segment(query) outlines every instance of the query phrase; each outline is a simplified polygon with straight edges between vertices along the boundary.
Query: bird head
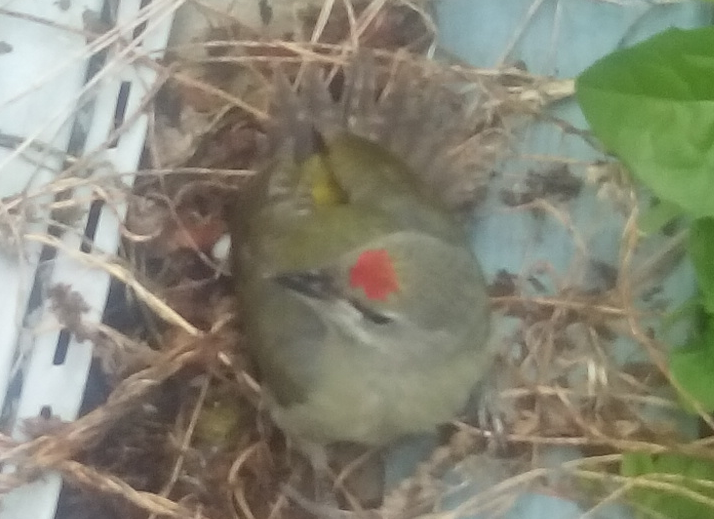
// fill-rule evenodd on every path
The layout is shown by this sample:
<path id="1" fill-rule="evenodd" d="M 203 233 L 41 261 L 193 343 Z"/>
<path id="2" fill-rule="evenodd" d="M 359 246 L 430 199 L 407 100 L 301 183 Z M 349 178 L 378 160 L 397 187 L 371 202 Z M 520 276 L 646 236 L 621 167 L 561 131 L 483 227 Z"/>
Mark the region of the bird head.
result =
<path id="1" fill-rule="evenodd" d="M 428 357 L 438 351 L 440 355 L 452 344 L 462 344 L 464 337 L 475 330 L 482 334 L 489 324 L 482 319 L 487 301 L 480 272 L 469 252 L 426 234 L 410 231 L 397 231 L 349 251 L 330 264 L 311 269 L 283 272 L 275 276 L 274 280 L 310 306 L 327 327 L 351 339 L 355 344 L 391 350 L 399 355 L 421 355 Z"/>

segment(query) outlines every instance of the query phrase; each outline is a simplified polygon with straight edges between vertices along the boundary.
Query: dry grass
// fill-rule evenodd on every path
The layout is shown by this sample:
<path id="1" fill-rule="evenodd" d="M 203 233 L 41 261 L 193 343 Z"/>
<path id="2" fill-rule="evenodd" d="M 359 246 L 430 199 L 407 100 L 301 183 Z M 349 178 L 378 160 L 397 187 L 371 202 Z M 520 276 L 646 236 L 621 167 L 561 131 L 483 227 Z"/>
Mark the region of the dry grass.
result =
<path id="1" fill-rule="evenodd" d="M 617 168 L 577 163 L 566 157 L 536 157 L 519 154 L 516 139 L 533 120 L 552 124 L 565 134 L 588 140 L 587 135 L 543 113 L 546 107 L 572 94 L 572 82 L 537 77 L 517 68 L 475 69 L 446 58 L 436 63 L 431 57 L 435 29 L 426 2 L 373 2 L 330 1 L 294 22 L 303 32 L 286 41 L 267 38 L 236 20 L 215 29 L 202 40 L 170 49 L 169 59 L 158 61 L 140 53 L 114 29 L 100 34 L 87 29 L 89 54 L 106 47 L 158 72 L 161 81 L 141 107 L 151 114 L 146 158 L 133 183 L 123 173 L 88 173 L 100 149 L 81 157 L 64 156 L 66 168 L 51 181 L 2 201 L 0 220 L 6 250 L 31 242 L 60 250 L 81 265 L 104 270 L 125 287 L 124 312 L 134 311 L 137 319 L 120 325 L 92 322 L 73 287 L 55 287 L 51 294 L 59 326 L 93 343 L 109 389 L 106 401 L 69 424 L 45 416 L 25 425 L 33 440 L 21 442 L 0 434 L 0 462 L 16 464 L 18 472 L 0 475 L 0 488 L 8 491 L 53 469 L 88 499 L 79 502 L 89 517 L 95 506 L 118 517 L 229 518 L 262 519 L 305 515 L 281 490 L 301 468 L 260 409 L 260 385 L 253 379 L 240 334 L 240 314 L 227 287 L 225 266 L 210 251 L 226 228 L 225 210 L 264 158 L 274 122 L 275 70 L 308 92 L 312 81 L 322 81 L 321 90 L 345 89 L 338 81 L 368 84 L 344 99 L 382 99 L 352 103 L 347 123 L 333 117 L 348 101 L 323 101 L 314 117 L 320 126 L 348 125 L 353 131 L 378 136 L 385 130 L 384 108 L 390 92 L 406 96 L 405 78 L 419 85 L 405 105 L 426 110 L 420 122 L 441 118 L 443 125 L 428 133 L 445 135 L 432 161 L 442 161 L 444 176 L 423 179 L 434 184 L 458 212 L 501 197 L 500 211 L 553 219 L 567 229 L 577 252 L 578 269 L 562 272 L 549 265 L 524 263 L 521 273 L 503 272 L 491 285 L 495 315 L 505 323 L 498 337 L 501 350 L 499 398 L 504 430 L 498 435 L 499 461 L 486 449 L 495 435 L 468 420 L 455 422 L 450 438 L 416 469 L 415 474 L 389 493 L 375 517 L 460 517 L 479 512 L 497 514 L 528 488 L 578 500 L 587 494 L 593 511 L 607 502 L 621 501 L 633 486 L 694 493 L 673 481 L 657 482 L 619 477 L 617 467 L 623 451 L 676 452 L 714 460 L 708 439 L 687 441 L 676 427 L 676 403 L 666 364 L 667 346 L 652 336 L 649 326 L 662 316 L 656 307 L 638 304 L 679 257 L 682 235 L 672 237 L 644 262 L 636 255 L 643 241 L 637 222 L 641 211 L 635 188 Z M 599 168 L 596 181 L 574 184 L 622 215 L 619 261 L 607 266 L 597 289 L 583 287 L 578 276 L 589 253 L 589 241 L 568 210 L 573 194 L 560 184 L 548 187 L 549 172 L 564 164 L 582 170 Z M 98 201 L 124 218 L 122 251 L 84 252 L 66 247 L 60 236 L 82 234 L 75 215 Z M 476 479 L 486 463 L 497 463 L 504 477 L 447 512 L 439 506 L 455 490 L 441 480 L 448 473 Z M 527 190 L 497 189 L 489 176 L 511 158 L 543 174 L 517 179 Z M 543 459 L 549 446 L 580 448 L 584 458 L 549 466 Z M 46 149 L 29 138 L 11 143 L 17 153 L 36 154 L 38 161 L 59 151 Z M 637 345 L 637 362 L 621 362 L 613 345 L 623 339 Z M 390 143 L 397 153 L 426 142 L 424 132 L 404 132 L 404 141 Z M 35 216 L 49 210 L 54 220 L 47 223 L 53 234 L 27 229 Z M 359 49 L 369 48 L 373 60 L 365 73 Z M 168 0 L 151 4 L 168 12 L 179 4 Z M 131 123 L 131 115 L 117 131 L 119 135 Z M 646 418 L 654 410 L 668 419 Z M 110 61 L 97 76 L 112 72 Z M 402 119 L 403 128 L 421 126 Z M 693 498 L 711 505 L 704 494 Z"/>

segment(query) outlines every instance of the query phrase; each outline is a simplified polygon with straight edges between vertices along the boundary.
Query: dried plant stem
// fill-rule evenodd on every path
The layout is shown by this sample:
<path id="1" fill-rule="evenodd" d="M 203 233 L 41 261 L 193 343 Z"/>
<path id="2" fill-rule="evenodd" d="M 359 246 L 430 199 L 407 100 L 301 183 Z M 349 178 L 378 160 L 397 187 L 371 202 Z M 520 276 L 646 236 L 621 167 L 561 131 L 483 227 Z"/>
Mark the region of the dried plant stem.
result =
<path id="1" fill-rule="evenodd" d="M 186 454 L 190 446 L 194 431 L 206 398 L 208 392 L 210 381 L 210 377 L 205 377 L 201 385 L 200 391 L 188 425 L 186 429 L 183 433 L 183 437 L 177 458 L 176 458 L 169 480 L 158 495 L 166 499 L 174 487 L 180 476 Z M 156 519 L 161 514 L 153 510 L 148 519 Z"/>
<path id="2" fill-rule="evenodd" d="M 61 460 L 57 464 L 38 468 L 58 470 L 67 481 L 84 488 L 115 496 L 121 497 L 143 510 L 150 513 L 152 517 L 169 517 L 177 519 L 210 519 L 199 510 L 188 508 L 161 495 L 149 492 L 136 490 L 119 478 L 99 471 L 83 464 L 72 460 Z"/>
<path id="3" fill-rule="evenodd" d="M 143 301 L 163 319 L 167 322 L 176 326 L 193 336 L 199 336 L 204 333 L 190 323 L 138 281 L 130 271 L 107 258 L 103 258 L 95 253 L 86 253 L 67 247 L 60 239 L 50 235 L 29 233 L 23 235 L 23 239 L 53 247 L 84 264 L 88 266 L 102 270 L 106 272 L 116 279 L 124 283 L 136 293 L 139 298 Z"/>

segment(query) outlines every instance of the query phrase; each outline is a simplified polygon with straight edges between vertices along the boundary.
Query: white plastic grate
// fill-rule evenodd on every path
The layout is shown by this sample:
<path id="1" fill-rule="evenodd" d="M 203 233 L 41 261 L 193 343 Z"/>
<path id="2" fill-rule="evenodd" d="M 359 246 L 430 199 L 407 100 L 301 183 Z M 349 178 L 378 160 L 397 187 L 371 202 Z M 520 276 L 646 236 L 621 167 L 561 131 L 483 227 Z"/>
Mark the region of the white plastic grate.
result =
<path id="1" fill-rule="evenodd" d="M 0 196 L 7 197 L 24 191 L 30 194 L 50 182 L 63 167 L 63 151 L 87 157 L 110 175 L 135 171 L 142 151 L 148 120 L 141 109 L 156 80 L 156 71 L 141 61 L 140 56 L 160 57 L 165 46 L 177 1 L 109 0 L 106 6 L 99 0 L 70 1 L 44 0 L 15 0 L 0 5 L 0 70 L 4 71 L 0 77 Z M 35 277 L 40 296 L 50 287 L 63 282 L 81 294 L 91 309 L 85 317 L 100 322 L 111 278 L 106 272 L 86 266 L 75 257 L 84 239 L 77 233 L 66 233 L 58 238 L 57 254 L 49 261 L 39 263 L 42 245 L 31 237 L 45 235 L 44 225 L 34 224 L 14 231 L 25 236 L 20 249 L 0 251 L 0 285 L 4 290 L 0 302 L 0 399 L 14 414 L 14 437 L 23 438 L 22 423 L 27 418 L 37 417 L 43 410 L 66 421 L 76 419 L 83 396 L 92 355 L 90 343 L 79 343 L 60 332 L 44 298 L 30 321 L 23 322 Z M 3 497 L 0 519 L 51 519 L 54 515 L 62 479 L 57 474 L 47 474 L 42 478 Z M 80 226 L 92 241 L 92 253 L 113 255 L 118 248 L 120 222 L 126 209 L 121 205 L 90 212 L 91 187 L 73 190 L 72 199 L 86 201 Z M 107 20 L 116 20 L 114 28 L 88 42 L 83 30 L 86 21 L 98 19 L 101 12 Z M 89 48 L 108 48 L 101 68 L 89 79 L 90 60 L 99 60 Z M 83 147 L 71 149 L 80 134 L 86 134 Z M 21 376 L 12 377 L 19 358 Z M 46 221 L 46 215 L 37 215 L 36 221 Z M 48 146 L 61 153 L 46 152 Z"/>

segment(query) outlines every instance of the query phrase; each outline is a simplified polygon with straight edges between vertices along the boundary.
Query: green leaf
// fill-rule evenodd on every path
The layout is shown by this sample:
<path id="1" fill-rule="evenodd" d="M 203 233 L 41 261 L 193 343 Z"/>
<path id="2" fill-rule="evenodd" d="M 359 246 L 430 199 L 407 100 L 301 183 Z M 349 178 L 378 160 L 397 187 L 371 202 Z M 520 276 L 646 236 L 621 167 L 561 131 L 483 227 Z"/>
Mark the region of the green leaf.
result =
<path id="1" fill-rule="evenodd" d="M 624 453 L 622 458 L 620 470 L 621 475 L 629 477 L 634 477 L 645 474 L 651 473 L 655 471 L 654 464 L 652 456 L 646 453 L 636 452 L 632 452 L 628 453 Z"/>
<path id="2" fill-rule="evenodd" d="M 693 398 L 708 412 L 714 411 L 714 363 L 714 317 L 707 316 L 708 321 L 703 332 L 695 337 L 685 346 L 673 349 L 670 353 L 669 366 L 671 375 L 688 395 L 680 395 L 680 399 L 684 408 L 690 412 L 695 411 L 688 398 Z"/>
<path id="3" fill-rule="evenodd" d="M 689 251 L 697 276 L 698 283 L 703 299 L 705 309 L 710 313 L 714 313 L 714 219 L 710 218 L 702 218 L 694 221 L 691 226 L 688 245 Z"/>
<path id="4" fill-rule="evenodd" d="M 624 453 L 620 469 L 621 475 L 629 477 L 648 476 L 657 481 L 667 481 L 671 484 L 687 490 L 696 492 L 706 498 L 714 499 L 714 489 L 696 481 L 714 482 L 714 463 L 708 460 L 698 459 L 678 454 L 666 453 L 653 456 L 646 453 Z M 645 517 L 650 516 L 665 517 L 675 519 L 698 519 L 714 516 L 714 508 L 675 491 L 669 492 L 663 489 L 648 488 L 636 485 L 628 493 L 629 499 Z M 657 474 L 681 476 L 683 480 L 675 481 L 658 478 Z M 648 515 L 647 511 L 656 512 Z"/>
<path id="5" fill-rule="evenodd" d="M 576 96 L 593 131 L 602 142 L 624 162 L 626 166 L 660 198 L 675 203 L 695 217 L 714 216 L 714 198 L 712 194 L 714 163 L 714 27 L 690 30 L 671 29 L 630 48 L 615 52 L 598 61 L 578 77 L 576 83 Z"/>
<path id="6" fill-rule="evenodd" d="M 650 235 L 660 231 L 661 229 L 674 220 L 682 216 L 682 209 L 678 206 L 670 202 L 662 201 L 646 209 L 638 219 L 639 230 L 646 235 Z"/>

